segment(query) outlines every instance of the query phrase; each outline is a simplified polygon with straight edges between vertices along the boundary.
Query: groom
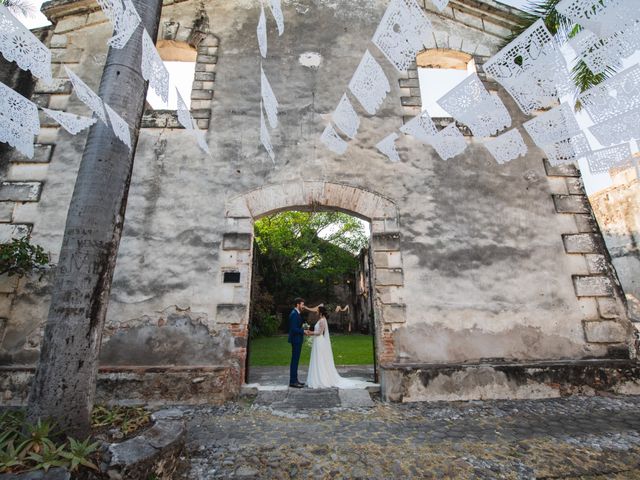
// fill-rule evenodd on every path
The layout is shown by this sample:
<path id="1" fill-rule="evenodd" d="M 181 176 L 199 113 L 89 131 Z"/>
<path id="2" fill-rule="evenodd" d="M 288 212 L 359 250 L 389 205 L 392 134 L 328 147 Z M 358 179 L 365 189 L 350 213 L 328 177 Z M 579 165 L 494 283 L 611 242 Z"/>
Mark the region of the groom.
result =
<path id="1" fill-rule="evenodd" d="M 304 337 L 308 333 L 302 328 L 303 320 L 301 314 L 302 310 L 304 307 L 304 299 L 300 298 L 296 298 L 294 301 L 295 305 L 289 316 L 289 332 L 288 341 L 292 346 L 292 353 L 290 367 L 290 375 L 289 386 L 295 388 L 303 388 L 305 384 L 298 382 L 298 366 Z"/>

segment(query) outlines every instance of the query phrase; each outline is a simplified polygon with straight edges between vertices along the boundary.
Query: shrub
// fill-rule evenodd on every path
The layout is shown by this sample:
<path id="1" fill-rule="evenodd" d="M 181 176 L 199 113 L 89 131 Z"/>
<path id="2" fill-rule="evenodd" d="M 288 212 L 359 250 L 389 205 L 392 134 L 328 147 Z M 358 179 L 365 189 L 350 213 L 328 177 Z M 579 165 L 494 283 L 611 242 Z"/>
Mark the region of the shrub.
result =
<path id="1" fill-rule="evenodd" d="M 41 246 L 35 244 L 31 244 L 29 238 L 25 237 L 26 238 L 14 239 L 9 243 L 0 245 L 0 274 L 7 274 L 11 276 L 15 275 L 22 276 L 38 271 L 42 277 L 49 265 L 50 259 L 48 255 Z"/>

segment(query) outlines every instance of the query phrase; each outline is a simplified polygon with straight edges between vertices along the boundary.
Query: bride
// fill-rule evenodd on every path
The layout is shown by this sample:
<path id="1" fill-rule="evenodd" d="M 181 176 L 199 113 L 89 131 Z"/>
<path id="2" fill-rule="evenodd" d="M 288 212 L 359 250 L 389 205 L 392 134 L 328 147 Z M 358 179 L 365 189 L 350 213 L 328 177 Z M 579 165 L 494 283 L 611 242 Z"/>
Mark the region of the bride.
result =
<path id="1" fill-rule="evenodd" d="M 335 367 L 330 338 L 327 320 L 327 310 L 323 305 L 316 307 L 320 317 L 314 328 L 313 332 L 309 332 L 313 339 L 309 368 L 307 378 L 307 386 L 315 389 L 336 387 L 342 389 L 357 388 L 366 386 L 367 382 L 344 378 L 339 375 Z"/>

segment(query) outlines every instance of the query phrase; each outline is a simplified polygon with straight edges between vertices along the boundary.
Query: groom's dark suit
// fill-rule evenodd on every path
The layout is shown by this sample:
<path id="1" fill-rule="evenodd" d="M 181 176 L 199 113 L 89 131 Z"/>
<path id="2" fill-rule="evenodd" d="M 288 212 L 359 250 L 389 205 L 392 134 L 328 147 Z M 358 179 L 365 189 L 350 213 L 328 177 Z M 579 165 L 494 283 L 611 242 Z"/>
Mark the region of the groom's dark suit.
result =
<path id="1" fill-rule="evenodd" d="M 292 385 L 299 383 L 297 374 L 299 361 L 303 342 L 304 340 L 304 329 L 302 328 L 303 320 L 301 314 L 294 308 L 291 312 L 289 318 L 289 332 L 288 341 L 292 346 L 292 354 L 290 366 L 290 377 L 289 384 Z"/>

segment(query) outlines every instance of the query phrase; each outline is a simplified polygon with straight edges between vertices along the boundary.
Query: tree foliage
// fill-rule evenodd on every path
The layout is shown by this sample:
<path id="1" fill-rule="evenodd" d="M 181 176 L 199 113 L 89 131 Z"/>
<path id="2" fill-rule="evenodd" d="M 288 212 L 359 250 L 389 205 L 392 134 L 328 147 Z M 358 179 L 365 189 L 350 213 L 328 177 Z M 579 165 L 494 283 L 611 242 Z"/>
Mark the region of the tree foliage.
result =
<path id="1" fill-rule="evenodd" d="M 552 35 L 560 34 L 572 39 L 582 28 L 580 25 L 573 24 L 571 20 L 559 13 L 556 8 L 560 0 L 530 0 L 529 4 L 520 15 L 520 24 L 512 33 L 505 43 L 505 45 L 514 39 L 528 28 L 541 17 Z M 576 87 L 577 94 L 581 93 L 611 77 L 616 74 L 616 69 L 611 66 L 604 73 L 594 74 L 583 60 L 578 60 L 571 70 L 572 79 Z M 580 108 L 580 104 L 576 104 L 576 108 Z"/>
<path id="2" fill-rule="evenodd" d="M 307 212 L 287 211 L 258 220 L 255 225 L 255 251 L 257 255 L 253 290 L 254 306 L 253 324 L 258 324 L 262 321 L 261 316 L 276 313 L 278 305 L 290 305 L 294 297 L 301 296 L 310 301 L 322 300 L 328 302 L 335 298 L 334 285 L 343 282 L 346 275 L 352 275 L 357 265 L 357 253 L 368 244 L 368 239 L 363 226 L 358 220 L 346 214 L 338 212 Z M 269 302 L 271 302 L 271 311 L 267 311 Z"/>
<path id="3" fill-rule="evenodd" d="M 17 275 L 21 277 L 28 274 L 37 272 L 43 275 L 49 265 L 49 256 L 40 245 L 31 244 L 28 238 L 21 238 L 19 239 L 14 239 L 10 242 L 5 244 L 0 244 L 0 274 Z"/>

